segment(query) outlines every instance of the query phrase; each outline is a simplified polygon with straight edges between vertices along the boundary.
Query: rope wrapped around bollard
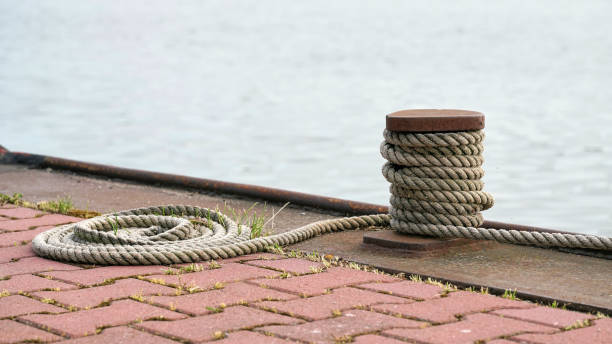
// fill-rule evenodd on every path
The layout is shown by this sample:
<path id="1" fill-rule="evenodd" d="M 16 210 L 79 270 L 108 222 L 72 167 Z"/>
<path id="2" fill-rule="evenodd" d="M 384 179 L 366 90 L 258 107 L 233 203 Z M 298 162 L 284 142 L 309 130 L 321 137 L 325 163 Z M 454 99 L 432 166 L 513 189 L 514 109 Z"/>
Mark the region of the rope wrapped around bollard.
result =
<path id="1" fill-rule="evenodd" d="M 392 228 L 401 233 L 422 235 L 443 238 L 461 238 L 483 240 L 493 240 L 504 243 L 549 247 L 583 248 L 603 250 L 612 250 L 612 239 L 602 236 L 481 228 L 483 218 L 480 211 L 490 208 L 494 202 L 493 197 L 483 190 L 481 178 L 484 174 L 482 163 L 484 132 L 480 129 L 484 127 L 484 116 L 479 113 L 460 110 L 408 110 L 387 115 L 387 127 L 383 135 L 385 139 L 380 148 L 382 156 L 388 161 L 383 167 L 383 175 L 391 184 L 390 212 Z M 422 128 L 430 129 L 434 127 L 443 130 L 439 132 L 420 132 Z M 461 127 L 479 130 L 448 131 L 449 128 Z M 454 116 L 460 120 L 447 126 L 450 119 L 446 115 Z M 472 120 L 482 118 L 480 122 L 465 122 L 466 118 Z M 391 127 L 399 130 L 387 130 Z M 417 128 L 410 128 L 407 123 Z"/>

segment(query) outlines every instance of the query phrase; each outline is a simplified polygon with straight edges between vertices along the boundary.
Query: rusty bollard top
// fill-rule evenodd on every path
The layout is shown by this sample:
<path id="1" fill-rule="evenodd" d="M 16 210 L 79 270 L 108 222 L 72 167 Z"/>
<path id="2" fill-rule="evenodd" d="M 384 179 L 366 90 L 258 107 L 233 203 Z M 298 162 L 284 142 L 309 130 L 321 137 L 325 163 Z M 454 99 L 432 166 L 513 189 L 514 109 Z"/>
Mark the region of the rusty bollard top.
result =
<path id="1" fill-rule="evenodd" d="M 484 116 L 482 113 L 473 111 L 449 109 L 417 109 L 413 110 L 403 110 L 386 115 L 386 129 L 390 131 L 405 132 L 443 132 L 466 131 L 479 130 L 484 128 Z"/>

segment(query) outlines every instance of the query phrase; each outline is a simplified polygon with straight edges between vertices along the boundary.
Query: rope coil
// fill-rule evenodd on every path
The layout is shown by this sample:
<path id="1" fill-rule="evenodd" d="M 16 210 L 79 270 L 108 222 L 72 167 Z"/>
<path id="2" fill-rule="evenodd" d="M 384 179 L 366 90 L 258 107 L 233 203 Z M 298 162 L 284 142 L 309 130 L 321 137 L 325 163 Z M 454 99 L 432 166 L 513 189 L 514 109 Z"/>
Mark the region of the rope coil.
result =
<path id="1" fill-rule="evenodd" d="M 37 234 L 32 243 L 32 248 L 37 255 L 53 259 L 78 263 L 110 265 L 166 265 L 195 262 L 227 258 L 264 251 L 267 247 L 277 245 L 284 246 L 294 244 L 322 234 L 338 231 L 362 229 L 373 226 L 388 226 L 390 218 L 387 214 L 369 215 L 319 221 L 284 233 L 251 239 L 251 228 L 236 223 L 226 216 L 213 210 L 192 206 L 168 206 L 140 208 L 104 215 L 72 224 L 62 226 Z"/>
<path id="2" fill-rule="evenodd" d="M 483 141 L 485 136 L 483 130 L 455 132 L 424 133 L 397 132 L 385 130 L 383 134 L 385 139 L 380 146 L 381 155 L 388 161 L 383 167 L 382 174 L 391 184 L 390 190 L 391 194 L 390 203 L 391 227 L 400 233 L 424 235 L 445 238 L 461 238 L 483 240 L 494 240 L 498 242 L 546 247 L 562 247 L 612 250 L 612 239 L 600 236 L 558 233 L 551 233 L 485 228 L 480 227 L 483 223 L 483 217 L 479 212 L 491 208 L 495 200 L 489 193 L 482 191 L 484 185 L 480 179 L 484 174 L 482 163 Z"/>

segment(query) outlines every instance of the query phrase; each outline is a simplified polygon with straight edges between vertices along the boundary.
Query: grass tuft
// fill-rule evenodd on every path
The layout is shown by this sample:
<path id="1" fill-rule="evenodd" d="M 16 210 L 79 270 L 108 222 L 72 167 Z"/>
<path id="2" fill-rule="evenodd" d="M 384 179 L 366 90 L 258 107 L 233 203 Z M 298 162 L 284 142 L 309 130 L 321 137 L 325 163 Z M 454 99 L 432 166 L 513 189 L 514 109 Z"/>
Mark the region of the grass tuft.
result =
<path id="1" fill-rule="evenodd" d="M 86 218 L 90 218 L 101 215 L 101 213 L 95 211 L 75 209 L 73 202 L 70 196 L 65 196 L 52 201 L 43 201 L 36 203 L 26 201 L 22 199 L 23 195 L 20 193 L 15 193 L 11 196 L 1 193 L 0 194 L 0 204 L 13 204 L 19 206 L 35 209 L 48 212 L 64 214 L 77 217 Z"/>
<path id="2" fill-rule="evenodd" d="M 503 294 L 502 297 L 507 299 L 514 300 L 519 300 L 519 299 L 516 295 L 517 291 L 516 289 L 512 290 L 513 289 L 506 289 Z"/>

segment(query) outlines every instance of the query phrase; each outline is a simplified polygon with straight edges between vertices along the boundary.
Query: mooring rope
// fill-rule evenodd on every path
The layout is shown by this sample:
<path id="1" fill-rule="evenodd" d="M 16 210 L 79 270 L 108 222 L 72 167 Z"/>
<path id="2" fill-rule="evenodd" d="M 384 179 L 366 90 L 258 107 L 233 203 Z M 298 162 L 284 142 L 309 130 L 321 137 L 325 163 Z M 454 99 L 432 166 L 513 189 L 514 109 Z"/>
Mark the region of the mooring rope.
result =
<path id="1" fill-rule="evenodd" d="M 399 132 L 384 130 L 385 141 L 381 144 L 381 154 L 388 161 L 383 167 L 383 175 L 391 184 L 391 195 L 390 203 L 391 227 L 399 232 L 445 238 L 461 238 L 483 240 L 493 240 L 504 243 L 549 247 L 583 248 L 605 250 L 612 250 L 612 238 L 590 235 L 539 232 L 486 228 L 480 228 L 484 221 L 480 211 L 490 208 L 494 202 L 493 197 L 483 190 L 481 178 L 485 173 L 481 167 L 483 160 L 482 155 L 484 134 L 483 130 L 473 131 L 429 133 Z"/>
<path id="2" fill-rule="evenodd" d="M 383 166 L 383 175 L 391 184 L 390 214 L 367 215 L 320 221 L 276 235 L 252 238 L 251 227 L 237 223 L 222 213 L 209 209 L 192 206 L 165 206 L 133 209 L 105 215 L 58 227 L 37 235 L 32 242 L 33 249 L 38 255 L 53 259 L 78 263 L 112 265 L 166 265 L 228 258 L 262 251 L 271 246 L 286 246 L 323 234 L 338 231 L 362 229 L 373 226 L 391 227 L 399 232 L 445 238 L 465 238 L 544 247 L 561 247 L 612 250 L 612 238 L 589 235 L 521 231 L 501 229 L 481 228 L 483 221 L 480 211 L 490 208 L 494 201 L 491 195 L 483 191 L 482 144 L 484 133 L 479 131 L 421 134 L 385 131 L 380 153 L 389 161 Z"/>
<path id="3" fill-rule="evenodd" d="M 239 224 L 220 212 L 193 206 L 170 205 L 165 206 L 133 209 L 105 215 L 58 227 L 39 234 L 34 238 L 32 245 L 34 252 L 41 256 L 53 259 L 78 263 L 110 265 L 165 265 L 195 262 L 233 257 L 263 251 L 274 245 L 284 246 L 303 241 L 318 235 L 338 231 L 361 229 L 374 226 L 388 226 L 390 218 L 388 214 L 369 215 L 319 221 L 287 232 L 269 236 L 251 238 L 251 229 L 248 225 Z"/>

